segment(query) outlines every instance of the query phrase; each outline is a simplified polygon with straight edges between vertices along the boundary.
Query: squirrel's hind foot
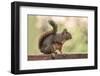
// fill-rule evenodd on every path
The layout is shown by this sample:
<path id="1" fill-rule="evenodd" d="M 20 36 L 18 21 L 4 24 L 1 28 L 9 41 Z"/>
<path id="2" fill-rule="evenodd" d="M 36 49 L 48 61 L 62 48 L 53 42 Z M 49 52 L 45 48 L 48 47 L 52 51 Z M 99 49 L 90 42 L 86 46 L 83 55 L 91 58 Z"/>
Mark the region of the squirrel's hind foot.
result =
<path id="1" fill-rule="evenodd" d="M 51 59 L 55 59 L 57 54 L 57 52 L 55 52 L 51 54 Z"/>

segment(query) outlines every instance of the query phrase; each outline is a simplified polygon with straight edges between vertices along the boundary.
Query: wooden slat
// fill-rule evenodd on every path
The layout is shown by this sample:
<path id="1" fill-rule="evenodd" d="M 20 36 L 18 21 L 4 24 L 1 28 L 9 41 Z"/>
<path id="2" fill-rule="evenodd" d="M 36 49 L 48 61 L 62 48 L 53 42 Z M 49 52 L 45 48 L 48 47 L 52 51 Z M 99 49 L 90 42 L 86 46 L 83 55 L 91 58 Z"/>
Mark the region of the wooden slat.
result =
<path id="1" fill-rule="evenodd" d="M 57 57 L 54 59 L 79 59 L 88 58 L 88 55 L 86 54 L 61 54 L 63 55 L 59 54 L 55 56 Z M 50 55 L 29 55 L 28 58 L 28 60 L 52 60 Z"/>

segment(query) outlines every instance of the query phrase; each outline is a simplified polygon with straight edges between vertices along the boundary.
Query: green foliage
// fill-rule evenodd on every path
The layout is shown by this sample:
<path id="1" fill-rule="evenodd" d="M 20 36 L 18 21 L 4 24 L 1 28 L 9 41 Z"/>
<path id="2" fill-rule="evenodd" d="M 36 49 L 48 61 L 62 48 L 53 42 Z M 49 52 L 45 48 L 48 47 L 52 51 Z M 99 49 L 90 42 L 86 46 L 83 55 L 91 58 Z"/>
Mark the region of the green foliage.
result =
<path id="1" fill-rule="evenodd" d="M 72 40 L 67 41 L 64 45 L 64 49 L 63 47 L 64 52 L 71 53 L 87 53 L 88 48 L 87 50 L 88 46 L 87 41 L 88 38 L 87 37 L 87 32 L 86 27 L 84 27 L 80 26 L 80 28 L 78 25 L 77 27 L 69 29 L 70 31 L 71 29 L 72 39 Z"/>

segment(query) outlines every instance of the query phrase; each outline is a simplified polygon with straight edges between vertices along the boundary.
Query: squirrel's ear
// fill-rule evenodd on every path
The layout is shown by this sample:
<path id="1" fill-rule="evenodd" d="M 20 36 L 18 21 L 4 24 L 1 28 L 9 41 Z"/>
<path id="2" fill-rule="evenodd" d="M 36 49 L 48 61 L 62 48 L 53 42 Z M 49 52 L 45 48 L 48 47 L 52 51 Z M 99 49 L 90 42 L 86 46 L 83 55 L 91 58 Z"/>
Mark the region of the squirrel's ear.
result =
<path id="1" fill-rule="evenodd" d="M 64 29 L 63 32 L 67 32 L 67 29 Z"/>

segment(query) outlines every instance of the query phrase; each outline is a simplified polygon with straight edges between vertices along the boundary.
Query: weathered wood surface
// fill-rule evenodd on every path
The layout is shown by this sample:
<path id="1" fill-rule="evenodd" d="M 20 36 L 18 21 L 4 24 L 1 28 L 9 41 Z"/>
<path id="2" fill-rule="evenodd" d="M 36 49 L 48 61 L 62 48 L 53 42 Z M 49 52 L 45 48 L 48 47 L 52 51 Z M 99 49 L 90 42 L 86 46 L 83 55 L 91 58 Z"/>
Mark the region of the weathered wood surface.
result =
<path id="1" fill-rule="evenodd" d="M 86 54 L 61 54 L 63 55 L 59 54 L 55 56 L 57 57 L 54 59 L 81 59 L 88 58 L 88 55 Z M 50 55 L 29 55 L 28 58 L 28 60 L 52 60 Z"/>

